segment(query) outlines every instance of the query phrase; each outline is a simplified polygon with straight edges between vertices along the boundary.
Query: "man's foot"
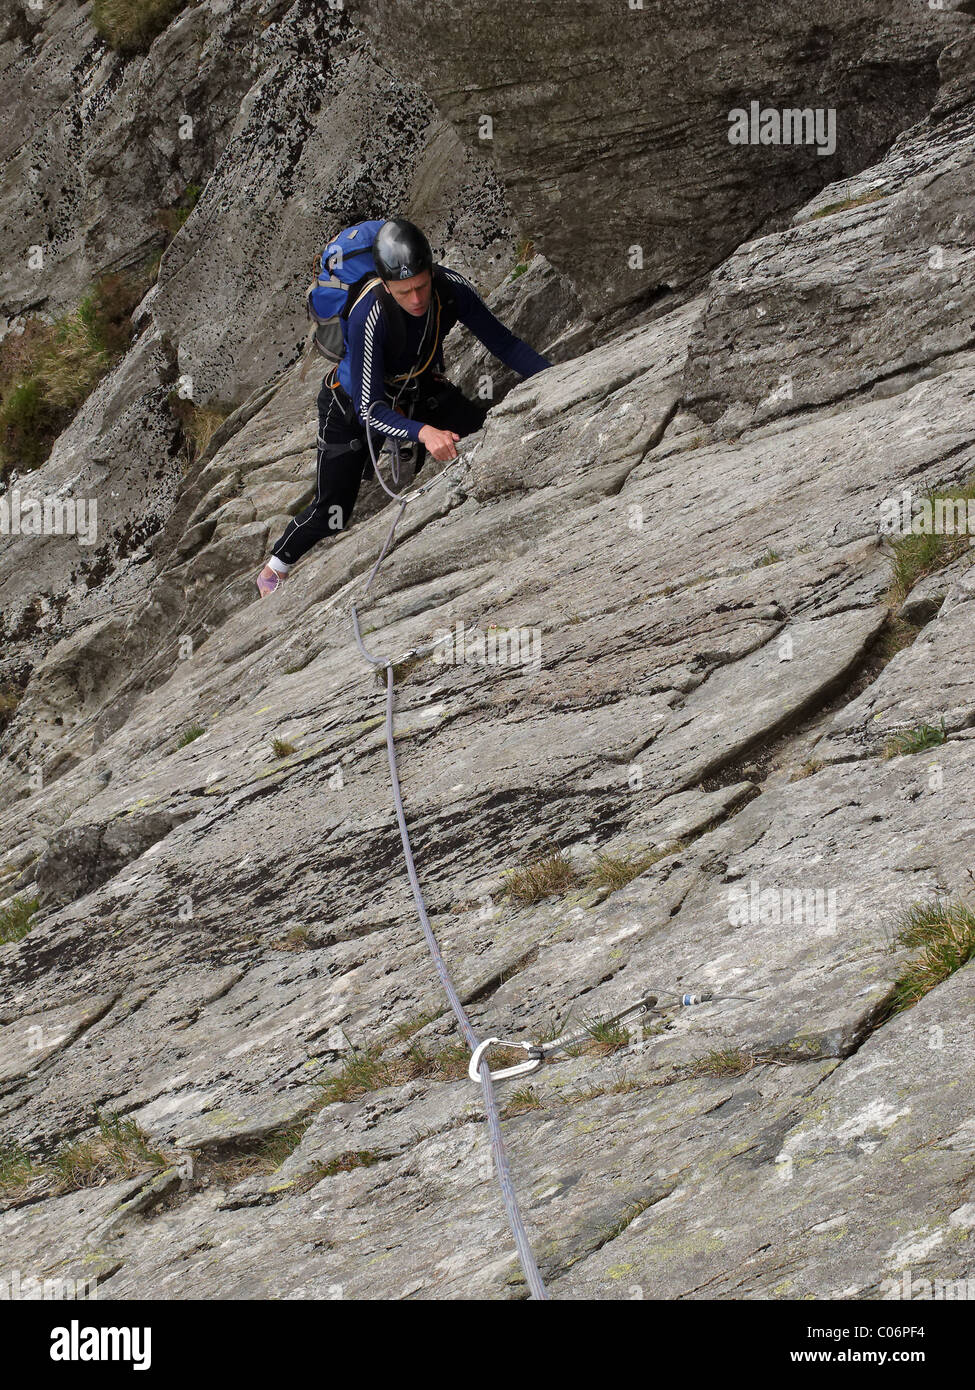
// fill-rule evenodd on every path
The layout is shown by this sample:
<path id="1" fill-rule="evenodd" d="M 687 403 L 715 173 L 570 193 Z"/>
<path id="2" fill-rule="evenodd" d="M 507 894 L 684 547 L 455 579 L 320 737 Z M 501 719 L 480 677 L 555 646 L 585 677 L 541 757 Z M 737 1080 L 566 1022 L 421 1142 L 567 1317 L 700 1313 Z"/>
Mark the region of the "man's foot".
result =
<path id="1" fill-rule="evenodd" d="M 257 584 L 261 597 L 268 596 L 281 586 L 288 576 L 277 572 L 269 566 L 265 566 L 257 578 Z"/>

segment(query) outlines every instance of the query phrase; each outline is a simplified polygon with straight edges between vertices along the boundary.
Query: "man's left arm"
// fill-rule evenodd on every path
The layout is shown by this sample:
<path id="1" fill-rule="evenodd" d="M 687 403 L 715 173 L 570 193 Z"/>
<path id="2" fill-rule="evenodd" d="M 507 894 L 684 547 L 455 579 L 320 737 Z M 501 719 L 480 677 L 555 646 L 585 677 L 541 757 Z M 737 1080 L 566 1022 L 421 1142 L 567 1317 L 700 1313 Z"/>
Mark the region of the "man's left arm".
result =
<path id="1" fill-rule="evenodd" d="M 454 271 L 444 270 L 444 274 L 451 285 L 456 301 L 459 321 L 465 324 L 494 356 L 522 377 L 529 377 L 554 365 L 549 360 L 539 354 L 515 335 L 497 319 L 468 280 Z"/>

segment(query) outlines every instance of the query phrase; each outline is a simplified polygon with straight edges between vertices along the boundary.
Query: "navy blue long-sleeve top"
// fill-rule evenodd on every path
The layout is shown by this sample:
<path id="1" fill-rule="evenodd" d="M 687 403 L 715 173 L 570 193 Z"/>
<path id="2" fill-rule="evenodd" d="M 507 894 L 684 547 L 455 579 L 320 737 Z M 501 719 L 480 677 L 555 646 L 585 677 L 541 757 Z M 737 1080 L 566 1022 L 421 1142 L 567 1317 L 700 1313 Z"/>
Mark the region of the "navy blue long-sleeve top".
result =
<path id="1" fill-rule="evenodd" d="M 374 290 L 364 295 L 348 318 L 348 350 L 338 367 L 338 381 L 353 401 L 359 419 L 387 437 L 417 440 L 425 422 L 409 418 L 389 405 L 389 395 L 395 395 L 395 385 L 387 385 L 385 378 L 406 372 L 429 356 L 436 337 L 433 367 L 443 371 L 442 343 L 457 320 L 465 324 L 495 357 L 523 377 L 531 376 L 553 365 L 508 330 L 489 309 L 470 282 L 457 272 L 438 267 L 434 270 L 448 282 L 453 305 L 442 301 L 438 330 L 436 311 L 436 280 L 431 315 L 415 317 L 401 310 L 406 338 L 400 353 L 392 356 L 382 309 Z"/>

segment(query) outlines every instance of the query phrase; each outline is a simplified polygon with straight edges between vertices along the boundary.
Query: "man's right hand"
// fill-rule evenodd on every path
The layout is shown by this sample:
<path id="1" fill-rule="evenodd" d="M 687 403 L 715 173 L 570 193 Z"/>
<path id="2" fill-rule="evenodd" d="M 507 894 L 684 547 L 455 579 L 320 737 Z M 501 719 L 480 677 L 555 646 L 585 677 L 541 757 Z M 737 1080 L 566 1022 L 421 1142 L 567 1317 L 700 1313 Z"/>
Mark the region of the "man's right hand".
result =
<path id="1" fill-rule="evenodd" d="M 451 431 L 440 430 L 430 425 L 425 425 L 419 432 L 419 439 L 431 456 L 438 462 L 446 462 L 457 457 L 456 443 L 461 439 L 459 435 Z"/>

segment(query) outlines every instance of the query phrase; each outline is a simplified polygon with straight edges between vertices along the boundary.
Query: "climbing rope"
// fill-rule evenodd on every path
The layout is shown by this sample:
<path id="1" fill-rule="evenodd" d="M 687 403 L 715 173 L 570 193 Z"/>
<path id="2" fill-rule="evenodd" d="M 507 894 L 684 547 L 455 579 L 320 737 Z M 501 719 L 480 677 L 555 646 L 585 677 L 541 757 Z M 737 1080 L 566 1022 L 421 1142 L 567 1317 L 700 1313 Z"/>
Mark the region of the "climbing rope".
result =
<path id="1" fill-rule="evenodd" d="M 350 611 L 356 644 L 367 664 L 386 672 L 385 736 L 395 809 L 410 884 L 422 929 L 438 974 L 462 1034 L 471 1051 L 469 1076 L 481 1084 L 494 1162 L 507 1217 L 532 1299 L 549 1300 L 549 1295 L 536 1264 L 511 1179 L 493 1080 L 536 1072 L 548 1055 L 592 1038 L 592 1024 L 572 1034 L 564 1034 L 546 1043 L 503 1042 L 497 1037 L 478 1039 L 454 986 L 431 925 L 416 869 L 400 788 L 393 725 L 394 703 L 394 666 L 411 657 L 428 653 L 436 647 L 435 643 L 406 652 L 396 660 L 375 655 L 364 646 L 356 603 L 350 596 Z M 446 477 L 455 464 L 449 463 L 440 473 L 416 490 L 401 494 L 390 490 L 382 477 L 374 446 L 367 410 L 366 430 L 369 452 L 377 478 L 387 495 L 400 505 L 378 557 L 363 588 L 363 596 L 368 594 L 380 567 L 389 552 L 398 525 L 408 505 Z M 508 1048 L 523 1048 L 530 1060 L 492 1073 L 486 1055 L 489 1048 L 500 1043 Z M 658 1003 L 656 995 L 649 995 L 600 1023 L 607 1026 L 633 1014 L 645 1012 Z M 681 1004 L 703 1003 L 713 998 L 710 994 L 683 994 Z M 399 480 L 399 446 L 393 440 L 392 451 L 396 462 L 392 470 L 395 482 Z"/>
<path id="2" fill-rule="evenodd" d="M 523 1271 L 533 1300 L 548 1300 L 549 1296 L 535 1261 L 512 1182 L 501 1129 L 500 1117 L 489 1065 L 484 1053 L 488 1044 L 482 1044 L 473 1029 L 454 986 L 431 925 L 415 865 L 400 789 L 393 726 L 394 696 L 394 660 L 373 655 L 364 645 L 355 601 L 351 598 L 350 607 L 355 639 L 359 652 L 369 664 L 386 671 L 386 700 L 385 729 L 388 760 L 397 819 L 409 880 L 422 929 L 440 979 L 461 1031 L 478 1064 L 475 1075 L 481 1084 L 495 1167 L 508 1220 Z M 381 551 L 364 587 L 363 594 L 368 594 L 380 566 L 391 546 L 396 529 L 409 503 L 416 500 L 450 471 L 451 464 L 417 491 L 401 495 L 393 493 L 385 484 L 377 461 L 367 414 L 367 437 L 370 454 L 377 477 L 387 494 L 400 504 Z M 398 456 L 398 447 L 394 442 L 393 451 Z"/>

